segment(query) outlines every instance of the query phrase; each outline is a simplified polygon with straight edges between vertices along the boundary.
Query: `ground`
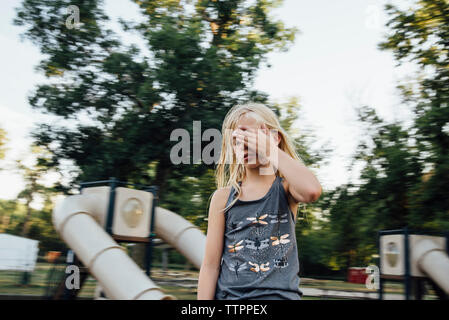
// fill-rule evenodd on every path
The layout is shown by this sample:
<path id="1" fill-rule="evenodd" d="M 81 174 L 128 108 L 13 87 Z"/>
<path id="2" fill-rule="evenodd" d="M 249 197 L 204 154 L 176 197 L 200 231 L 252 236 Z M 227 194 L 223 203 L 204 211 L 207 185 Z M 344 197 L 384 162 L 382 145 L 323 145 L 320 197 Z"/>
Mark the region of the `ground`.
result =
<path id="1" fill-rule="evenodd" d="M 21 284 L 23 273 L 18 271 L 0 271 L 0 295 L 27 295 L 44 296 L 51 285 L 57 282 L 51 278 L 56 278 L 64 272 L 64 265 L 55 266 L 49 263 L 39 262 L 31 276 L 30 283 L 26 285 Z M 181 300 L 195 300 L 197 287 L 198 271 L 187 270 L 181 265 L 170 265 L 168 270 L 164 272 L 156 266 L 152 270 L 152 279 L 167 293 L 175 296 Z M 333 290 L 343 292 L 374 292 L 367 289 L 364 284 L 349 283 L 341 280 L 332 280 L 305 278 L 301 278 L 300 288 L 308 288 L 323 289 L 319 292 L 327 292 L 327 290 Z M 93 277 L 89 277 L 80 292 L 79 296 L 85 298 L 92 298 L 94 294 L 94 290 L 96 285 L 96 281 Z M 385 288 L 385 292 L 391 294 L 403 294 L 403 285 L 398 282 L 386 282 Z M 303 300 L 328 299 L 338 299 L 334 296 L 320 296 L 304 296 Z M 427 299 L 432 299 L 434 296 L 428 296 Z"/>

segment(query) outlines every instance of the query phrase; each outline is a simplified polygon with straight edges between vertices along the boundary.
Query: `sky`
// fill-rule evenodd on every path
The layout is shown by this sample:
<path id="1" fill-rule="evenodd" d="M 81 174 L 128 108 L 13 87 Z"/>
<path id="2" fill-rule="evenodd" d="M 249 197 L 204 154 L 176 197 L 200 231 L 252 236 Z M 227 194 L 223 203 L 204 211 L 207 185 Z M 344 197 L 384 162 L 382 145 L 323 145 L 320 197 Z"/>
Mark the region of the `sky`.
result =
<path id="1" fill-rule="evenodd" d="M 410 66 L 397 67 L 392 53 L 378 50 L 376 45 L 385 39 L 387 17 L 383 10 L 383 5 L 388 2 L 403 6 L 411 1 L 359 0 L 316 0 L 312 1 L 296 0 L 284 0 L 284 4 L 271 15 L 281 20 L 289 27 L 296 26 L 300 31 L 294 43 L 287 52 L 276 52 L 268 54 L 269 68 L 265 66 L 260 69 L 254 83 L 254 88 L 268 93 L 272 102 L 285 102 L 290 97 L 298 97 L 301 105 L 300 121 L 296 124 L 299 130 L 312 131 L 317 138 L 315 148 L 326 143 L 334 150 L 327 165 L 315 170 L 324 189 L 330 189 L 350 181 L 357 181 L 357 169 L 349 171 L 350 157 L 354 152 L 362 132 L 356 121 L 355 107 L 369 105 L 387 120 L 411 120 L 410 108 L 401 104 L 400 97 L 395 87 L 411 70 Z M 45 77 L 34 69 L 42 57 L 37 47 L 27 40 L 21 41 L 20 33 L 24 30 L 12 24 L 15 14 L 15 8 L 21 4 L 19 0 L 2 0 L 0 7 L 0 42 L 2 46 L 0 53 L 0 127 L 6 130 L 8 139 L 6 158 L 0 161 L 0 199 L 14 199 L 24 185 L 20 175 L 13 170 L 14 160 L 22 159 L 31 164 L 33 160 L 29 151 L 31 140 L 28 135 L 36 123 L 59 121 L 55 117 L 43 114 L 30 108 L 27 98 L 36 86 L 45 81 Z M 105 2 L 105 11 L 115 21 L 119 16 L 129 20 L 139 19 L 136 5 L 127 0 L 109 0 Z M 120 33 L 118 24 L 114 22 L 113 29 Z M 138 38 L 131 37 L 126 40 L 139 42 Z M 56 176 L 50 176 L 46 181 L 50 183 Z M 39 207 L 38 201 L 34 206 Z"/>

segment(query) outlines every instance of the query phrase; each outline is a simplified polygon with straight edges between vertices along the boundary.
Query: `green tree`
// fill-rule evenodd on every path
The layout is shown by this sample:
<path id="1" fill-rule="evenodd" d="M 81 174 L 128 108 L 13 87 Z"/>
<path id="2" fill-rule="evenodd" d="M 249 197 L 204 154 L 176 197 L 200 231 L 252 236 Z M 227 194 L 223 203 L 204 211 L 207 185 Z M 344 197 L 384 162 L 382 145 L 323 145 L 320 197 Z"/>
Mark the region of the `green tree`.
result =
<path id="1" fill-rule="evenodd" d="M 48 199 L 52 191 L 52 188 L 49 188 L 44 185 L 40 181 L 48 170 L 46 167 L 39 163 L 36 164 L 30 167 L 24 164 L 22 160 L 16 160 L 16 164 L 17 170 L 21 173 L 25 183 L 24 189 L 20 191 L 16 197 L 17 200 L 25 200 L 26 213 L 24 219 L 22 223 L 22 229 L 20 233 L 21 237 L 26 237 L 28 234 L 33 211 L 31 204 L 35 199 L 36 195 L 44 195 Z M 31 147 L 32 153 L 37 155 L 43 152 L 41 148 L 34 146 Z"/>
<path id="2" fill-rule="evenodd" d="M 277 49 L 285 51 L 294 39 L 295 29 L 285 27 L 282 22 L 270 17 L 270 10 L 282 2 L 265 0 L 251 1 L 136 1 L 146 22 L 137 24 L 122 21 L 125 31 L 140 33 L 146 42 L 148 53 L 142 52 L 132 45 L 128 46 L 121 44 L 106 26 L 108 18 L 102 10 L 102 1 L 74 1 L 24 0 L 17 12 L 15 23 L 25 28 L 24 36 L 34 42 L 45 55 L 38 68 L 54 81 L 39 85 L 29 99 L 31 106 L 77 123 L 76 129 L 41 124 L 33 134 L 37 144 L 48 149 L 53 155 L 47 166 L 59 168 L 64 159 L 72 160 L 81 172 L 73 179 L 72 187 L 82 180 L 96 180 L 114 176 L 120 179 L 146 184 L 155 184 L 160 187 L 162 203 L 166 199 L 169 180 L 181 176 L 200 177 L 206 172 L 208 165 L 173 165 L 169 157 L 171 147 L 170 134 L 175 128 L 183 128 L 192 133 L 192 120 L 202 120 L 202 128 L 219 128 L 227 109 L 238 102 L 257 99 L 266 100 L 266 96 L 250 89 L 256 71 L 265 60 L 267 53 Z M 66 7 L 70 4 L 79 6 L 82 26 L 78 29 L 67 29 L 64 24 Z M 84 112 L 89 114 L 92 124 L 76 120 Z"/>
<path id="3" fill-rule="evenodd" d="M 449 4 L 447 0 L 416 0 L 408 10 L 401 10 L 390 4 L 385 7 L 391 18 L 387 24 L 390 29 L 385 41 L 379 44 L 380 50 L 389 50 L 393 53 L 399 65 L 410 61 L 419 67 L 419 72 L 412 83 L 402 83 L 398 86 L 401 91 L 404 101 L 412 104 L 415 117 L 412 131 L 418 147 L 421 152 L 421 159 L 425 164 L 425 169 L 423 173 L 426 177 L 416 188 L 415 196 L 412 204 L 415 224 L 421 220 L 423 227 L 438 230 L 449 228 L 449 202 L 445 190 L 449 187 L 449 94 L 448 89 L 449 77 Z"/>
<path id="4" fill-rule="evenodd" d="M 0 160 L 4 159 L 6 150 L 4 146 L 8 140 L 7 138 L 6 131 L 0 127 Z M 0 169 L 1 171 L 1 167 Z"/>
<path id="5" fill-rule="evenodd" d="M 124 45 L 107 26 L 109 17 L 102 10 L 103 2 L 98 0 L 82 1 L 56 0 L 23 0 L 14 22 L 24 28 L 24 36 L 38 46 L 45 57 L 37 67 L 50 81 L 38 86 L 28 99 L 32 107 L 70 121 L 74 126 L 41 124 L 31 133 L 36 144 L 47 150 L 53 156 L 40 162 L 62 173 L 65 160 L 71 160 L 79 170 L 68 185 L 60 186 L 67 193 L 81 181 L 101 180 L 112 176 L 135 183 L 158 185 L 160 192 L 160 204 L 181 214 L 204 227 L 204 212 L 213 187 L 212 166 L 203 164 L 175 165 L 170 161 L 170 151 L 175 142 L 169 140 L 174 129 L 186 129 L 192 134 L 192 122 L 200 119 L 202 129 L 219 128 L 227 111 L 232 105 L 250 100 L 268 103 L 268 95 L 251 89 L 256 72 L 265 61 L 267 54 L 276 50 L 286 50 L 294 40 L 297 29 L 285 27 L 282 22 L 270 16 L 270 11 L 283 2 L 276 0 L 237 0 L 223 1 L 203 0 L 189 1 L 185 0 L 135 1 L 145 22 L 139 24 L 121 21 L 124 31 L 138 33 L 145 42 L 145 49 L 140 51 L 136 45 Z M 80 28 L 69 29 L 64 25 L 68 5 L 77 5 L 80 12 Z M 87 115 L 90 121 L 81 120 L 81 115 Z"/>
<path id="6" fill-rule="evenodd" d="M 55 202 L 54 197 L 60 193 L 51 188 L 48 188 L 42 195 L 44 199 L 43 207 L 39 210 L 33 213 L 29 221 L 28 237 L 34 239 L 39 240 L 39 250 L 43 256 L 42 252 L 53 251 L 60 251 L 65 252 L 68 248 L 66 244 L 62 241 L 54 227 L 52 219 L 52 214 Z"/>
<path id="7" fill-rule="evenodd" d="M 17 207 L 17 202 L 14 200 L 1 200 L 0 198 L 0 233 L 5 232 L 7 231 L 10 225 L 11 221 L 11 216 L 14 211 L 16 211 Z"/>
<path id="8" fill-rule="evenodd" d="M 360 185 L 346 184 L 324 195 L 322 203 L 325 214 L 329 221 L 331 256 L 328 266 L 344 269 L 355 264 L 365 264 L 376 251 L 376 234 L 378 230 L 400 228 L 407 225 L 415 229 L 420 229 L 441 231 L 448 228 L 449 201 L 443 190 L 448 188 L 449 166 L 448 146 L 449 141 L 448 130 L 449 111 L 448 104 L 448 67 L 449 3 L 444 0 L 421 0 L 412 2 L 409 9 L 401 10 L 389 3 L 384 7 L 391 18 L 386 25 L 389 29 L 385 41 L 379 44 L 379 49 L 392 51 L 399 65 L 412 62 L 420 68 L 412 82 L 401 82 L 398 86 L 404 102 L 413 105 L 414 119 L 412 126 L 406 126 L 399 122 L 387 123 L 376 114 L 372 108 L 364 107 L 358 110 L 359 120 L 363 127 L 363 135 L 353 159 L 352 167 L 356 164 L 362 164 Z"/>
<path id="9" fill-rule="evenodd" d="M 372 108 L 364 107 L 358 110 L 359 121 L 363 126 L 364 134 L 359 143 L 350 168 L 358 167 L 357 163 L 361 165 L 360 183 L 356 185 L 351 183 L 343 185 L 327 193 L 321 203 L 321 207 L 325 209 L 324 215 L 330 223 L 325 227 L 330 231 L 329 242 L 331 250 L 330 258 L 327 262 L 329 267 L 345 270 L 351 266 L 367 265 L 371 261 L 371 256 L 377 252 L 377 231 L 384 229 L 397 229 L 408 225 L 415 228 L 421 225 L 423 221 L 414 221 L 412 211 L 412 204 L 415 197 L 415 187 L 420 183 L 422 168 L 419 151 L 416 145 L 410 142 L 413 136 L 400 122 L 388 123 L 381 119 Z"/>

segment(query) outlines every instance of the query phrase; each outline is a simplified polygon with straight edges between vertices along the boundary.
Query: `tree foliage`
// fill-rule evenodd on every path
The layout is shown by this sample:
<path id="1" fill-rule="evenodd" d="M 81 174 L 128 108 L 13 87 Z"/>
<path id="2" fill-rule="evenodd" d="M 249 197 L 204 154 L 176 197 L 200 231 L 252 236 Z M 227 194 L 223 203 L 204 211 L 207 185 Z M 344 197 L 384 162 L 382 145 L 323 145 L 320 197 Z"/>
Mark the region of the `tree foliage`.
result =
<path id="1" fill-rule="evenodd" d="M 393 5 L 387 5 L 386 9 L 391 18 L 387 25 L 390 27 L 391 31 L 386 40 L 379 45 L 379 49 L 392 51 L 399 64 L 409 61 L 419 66 L 420 73 L 412 83 L 402 83 L 399 86 L 405 101 L 412 103 L 415 117 L 412 131 L 422 160 L 425 164 L 422 183 L 417 186 L 412 206 L 417 218 L 425 212 L 426 219 L 421 223 L 433 229 L 449 228 L 449 200 L 445 192 L 449 179 L 449 39 L 449 2 L 444 0 L 422 0 L 415 1 L 413 6 L 407 11 L 401 11 Z"/>
<path id="2" fill-rule="evenodd" d="M 385 40 L 378 45 L 379 49 L 391 51 L 399 64 L 411 63 L 417 66 L 419 70 L 411 82 L 403 81 L 397 84 L 404 102 L 410 104 L 414 112 L 413 124 L 408 126 L 399 122 L 388 123 L 377 115 L 372 107 L 364 106 L 358 110 L 359 121 L 363 126 L 363 135 L 354 155 L 352 165 L 361 164 L 360 184 L 356 185 L 350 184 L 342 185 L 323 196 L 321 208 L 329 223 L 323 226 L 323 230 L 328 230 L 329 250 L 330 254 L 327 266 L 345 270 L 350 266 L 366 265 L 372 260 L 372 255 L 377 253 L 376 240 L 378 230 L 401 228 L 405 226 L 422 231 L 449 231 L 449 199 L 445 191 L 448 187 L 449 179 L 449 124 L 449 85 L 449 2 L 444 0 L 418 0 L 408 10 L 401 10 L 389 3 L 384 7 L 390 18 L 387 24 L 389 30 Z"/>
<path id="3" fill-rule="evenodd" d="M 74 1 L 24 0 L 18 9 L 15 23 L 25 28 L 23 35 L 37 45 L 45 56 L 38 67 L 49 79 L 48 83 L 39 85 L 29 98 L 30 106 L 76 123 L 75 129 L 69 129 L 66 125 L 54 126 L 43 123 L 32 133 L 37 145 L 44 147 L 54 156 L 45 165 L 63 171 L 63 160 L 71 160 L 80 170 L 66 191 L 81 181 L 99 180 L 114 176 L 120 179 L 145 184 L 157 184 L 160 188 L 162 202 L 169 196 L 168 182 L 172 179 L 191 176 L 201 177 L 211 168 L 205 165 L 173 165 L 169 157 L 171 147 L 170 134 L 174 129 L 182 128 L 192 132 L 192 121 L 200 120 L 203 128 L 219 128 L 227 110 L 236 103 L 251 100 L 267 101 L 266 95 L 251 89 L 252 81 L 258 68 L 265 62 L 267 53 L 276 50 L 286 50 L 293 41 L 297 29 L 285 27 L 282 22 L 270 17 L 270 10 L 281 2 L 264 0 L 252 1 L 135 1 L 145 22 L 139 24 L 121 21 L 125 32 L 138 32 L 146 45 L 145 50 L 140 50 L 134 45 L 124 45 L 108 27 L 108 18 L 102 9 L 102 1 Z M 66 9 L 69 4 L 79 6 L 81 28 L 69 29 L 65 27 Z M 89 116 L 89 123 L 80 119 L 83 114 Z"/>
<path id="4" fill-rule="evenodd" d="M 4 159 L 6 151 L 5 144 L 6 144 L 8 140 L 7 138 L 7 134 L 5 130 L 0 127 L 0 160 Z M 1 167 L 0 169 L 1 171 Z"/>

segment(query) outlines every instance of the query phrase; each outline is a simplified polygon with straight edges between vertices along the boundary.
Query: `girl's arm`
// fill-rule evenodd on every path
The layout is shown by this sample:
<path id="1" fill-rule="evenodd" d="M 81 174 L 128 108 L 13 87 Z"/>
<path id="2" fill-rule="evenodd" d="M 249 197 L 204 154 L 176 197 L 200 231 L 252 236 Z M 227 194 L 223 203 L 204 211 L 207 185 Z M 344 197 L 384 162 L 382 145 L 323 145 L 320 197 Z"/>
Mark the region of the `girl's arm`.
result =
<path id="1" fill-rule="evenodd" d="M 213 300 L 215 295 L 216 285 L 218 279 L 220 268 L 224 241 L 225 219 L 223 210 L 225 207 L 227 198 L 231 188 L 221 188 L 214 193 L 211 200 L 208 218 L 208 224 L 205 253 L 200 270 L 198 282 L 197 299 L 200 300 Z"/>
<path id="2" fill-rule="evenodd" d="M 314 174 L 304 165 L 299 161 L 295 160 L 277 146 L 281 138 L 277 137 L 270 132 L 264 124 L 260 130 L 243 130 L 240 128 L 233 133 L 236 138 L 247 146 L 249 150 L 256 152 L 259 158 L 267 161 L 279 170 L 286 179 L 288 186 L 288 192 L 295 202 L 312 202 L 317 200 L 321 194 L 322 190 L 321 186 Z"/>
<path id="3" fill-rule="evenodd" d="M 272 155 L 269 156 L 270 162 L 275 165 L 285 178 L 288 184 L 288 190 L 290 194 L 296 202 L 313 202 L 317 200 L 321 194 L 322 190 L 320 183 L 315 176 L 305 165 L 289 156 L 287 153 L 276 147 Z M 273 154 L 277 152 L 277 157 Z"/>

